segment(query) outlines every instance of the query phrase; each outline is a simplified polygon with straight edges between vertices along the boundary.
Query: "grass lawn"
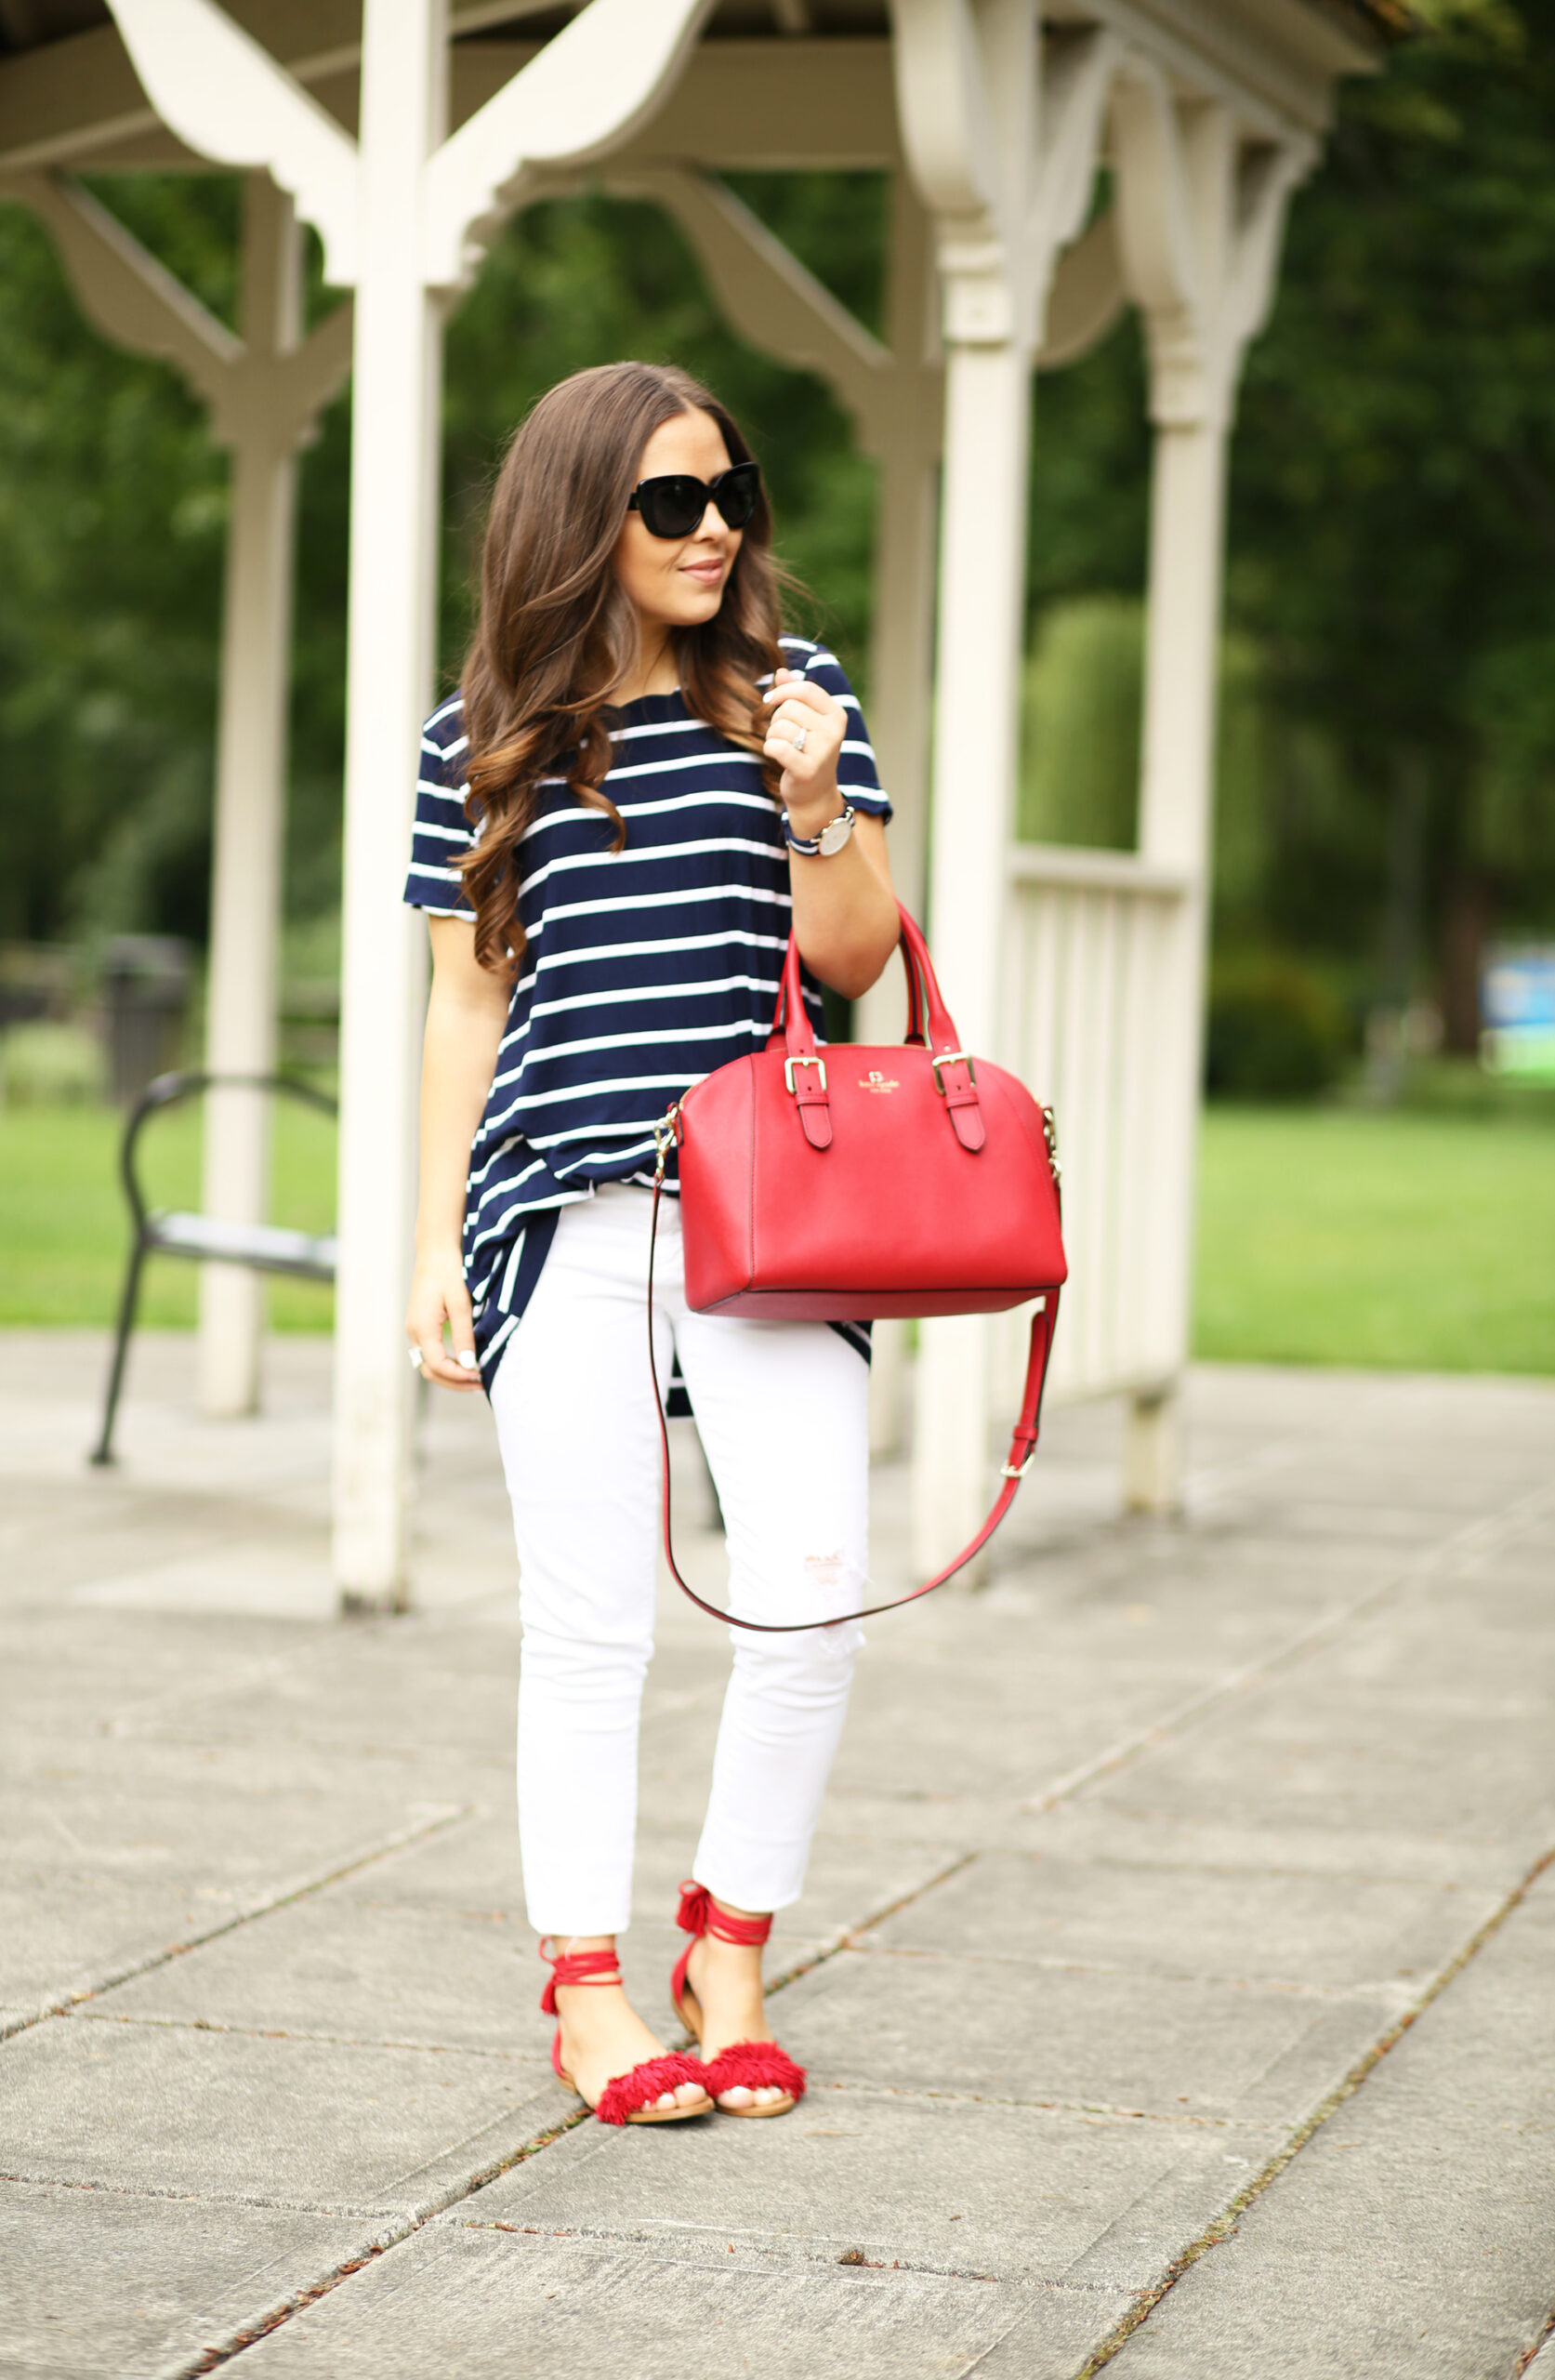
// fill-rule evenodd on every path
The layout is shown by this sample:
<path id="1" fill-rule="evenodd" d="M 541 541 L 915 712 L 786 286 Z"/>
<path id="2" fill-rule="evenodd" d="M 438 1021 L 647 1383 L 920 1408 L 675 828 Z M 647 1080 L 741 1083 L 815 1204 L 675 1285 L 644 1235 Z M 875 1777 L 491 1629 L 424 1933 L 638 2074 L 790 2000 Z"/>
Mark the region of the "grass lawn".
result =
<path id="1" fill-rule="evenodd" d="M 129 1245 L 128 1210 L 117 1172 L 122 1119 L 114 1111 L 86 1106 L 19 1106 L 0 1114 L 0 1325 L 104 1326 L 115 1314 Z M 276 1105 L 272 1216 L 276 1222 L 315 1232 L 331 1228 L 335 1209 L 335 1128 L 332 1119 L 284 1102 Z M 193 1104 L 151 1119 L 141 1139 L 141 1182 L 153 1207 L 198 1208 L 200 1172 L 200 1117 Z M 191 1327 L 195 1319 L 197 1265 L 165 1257 L 151 1260 L 142 1280 L 140 1320 L 150 1327 Z M 275 1276 L 267 1284 L 270 1320 L 279 1329 L 328 1329 L 333 1322 L 333 1290 L 325 1285 Z"/>
<path id="2" fill-rule="evenodd" d="M 1195 1352 L 1207 1358 L 1555 1374 L 1555 1125 L 1546 1118 L 1338 1109 L 1245 1109 L 1225 1106 L 1207 1111 L 1201 1150 Z"/>
<path id="3" fill-rule="evenodd" d="M 1214 1359 L 1555 1373 L 1555 1122 L 1518 1117 L 1218 1107 L 1206 1116 L 1202 1151 L 1195 1352 Z M 126 1248 L 126 1215 L 115 1171 L 120 1119 L 101 1109 L 22 1107 L 0 1115 L 0 1325 L 106 1325 L 113 1315 Z M 334 1130 L 328 1120 L 287 1106 L 277 1111 L 275 1220 L 314 1230 L 328 1228 L 334 1207 Z M 153 1121 L 145 1137 L 147 1187 L 157 1205 L 197 1205 L 200 1119 L 191 1109 Z M 146 1323 L 176 1328 L 194 1321 L 196 1268 L 164 1258 L 149 1265 L 141 1311 Z M 332 1294 L 321 1286 L 276 1278 L 268 1285 L 272 1322 L 281 1329 L 328 1329 Z"/>

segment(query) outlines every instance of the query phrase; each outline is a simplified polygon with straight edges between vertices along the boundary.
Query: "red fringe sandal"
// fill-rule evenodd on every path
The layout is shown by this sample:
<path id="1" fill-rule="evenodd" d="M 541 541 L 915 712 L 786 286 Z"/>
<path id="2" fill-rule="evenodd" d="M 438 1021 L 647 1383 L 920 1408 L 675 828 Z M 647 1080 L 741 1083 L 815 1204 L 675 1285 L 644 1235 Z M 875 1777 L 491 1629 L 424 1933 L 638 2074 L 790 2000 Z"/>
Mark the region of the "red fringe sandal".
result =
<path id="1" fill-rule="evenodd" d="M 743 2041 L 728 2047 L 699 2069 L 716 2104 L 721 2093 L 736 2088 L 776 2088 L 784 2096 L 768 2102 L 718 2109 L 724 2114 L 753 2118 L 778 2116 L 790 2111 L 806 2091 L 807 2074 L 773 2042 Z M 682 2023 L 700 2045 L 703 2033 L 703 2011 L 688 1981 L 689 1962 L 696 1940 L 706 1935 L 736 1946 L 760 1947 L 768 1940 L 772 1918 L 739 1919 L 717 1907 L 708 1889 L 690 1880 L 682 1884 L 677 1924 L 693 1937 L 675 1967 L 671 1983 L 672 1996 Z"/>
<path id="2" fill-rule="evenodd" d="M 710 2095 L 699 2103 L 657 2106 L 658 2098 L 689 2082 L 709 2090 L 708 2078 L 699 2060 L 681 2053 L 667 2053 L 632 2068 L 626 2074 L 611 2079 L 592 2110 L 606 2124 L 666 2122 L 702 2116 L 713 2111 Z M 617 1958 L 613 1951 L 554 1952 L 546 1946 L 556 1937 L 547 1937 L 540 1943 L 540 1956 L 553 1968 L 541 2000 L 542 2012 L 559 2018 L 550 2057 L 554 2069 L 564 2086 L 587 2100 L 561 2062 L 561 2028 L 556 1996 L 558 1987 L 602 1986 L 621 1981 Z"/>

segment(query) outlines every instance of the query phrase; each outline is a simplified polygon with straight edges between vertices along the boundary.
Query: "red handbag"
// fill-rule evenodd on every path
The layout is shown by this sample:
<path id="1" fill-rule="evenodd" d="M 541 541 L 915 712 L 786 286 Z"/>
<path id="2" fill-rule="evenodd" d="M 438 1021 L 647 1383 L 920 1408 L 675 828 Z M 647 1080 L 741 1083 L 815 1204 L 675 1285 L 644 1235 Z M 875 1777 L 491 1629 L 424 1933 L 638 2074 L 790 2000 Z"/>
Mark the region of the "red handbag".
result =
<path id="1" fill-rule="evenodd" d="M 791 936 L 768 1048 L 718 1068 L 674 1104 L 655 1131 L 654 1238 L 668 1145 L 678 1144 L 686 1296 L 692 1310 L 773 1319 L 841 1320 L 1001 1311 L 1036 1298 L 1023 1396 L 998 1495 L 976 1536 L 936 1576 L 909 1594 L 842 1618 L 866 1618 L 932 1592 L 969 1561 L 1002 1522 L 1034 1454 L 1060 1288 L 1066 1277 L 1052 1120 L 1014 1075 L 962 1051 L 919 928 L 902 907 L 901 948 L 908 982 L 907 1042 L 898 1049 L 837 1043 L 819 1051 L 801 996 L 797 942 Z M 757 1633 L 799 1633 L 778 1624 L 743 1620 L 697 1596 L 678 1569 L 671 1538 L 668 1440 L 652 1346 L 652 1239 L 649 1275 L 649 1344 L 663 1445 L 663 1522 L 665 1556 L 678 1585 L 705 1611 Z"/>

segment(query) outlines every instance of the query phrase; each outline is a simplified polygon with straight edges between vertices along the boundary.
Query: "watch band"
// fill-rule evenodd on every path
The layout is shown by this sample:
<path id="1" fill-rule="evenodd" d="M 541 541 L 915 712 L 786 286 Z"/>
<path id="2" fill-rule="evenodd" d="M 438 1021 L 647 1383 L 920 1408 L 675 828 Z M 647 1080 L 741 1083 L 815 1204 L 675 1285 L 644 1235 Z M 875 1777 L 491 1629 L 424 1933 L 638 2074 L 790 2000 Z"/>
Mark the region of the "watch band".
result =
<path id="1" fill-rule="evenodd" d="M 846 802 L 841 813 L 825 826 L 817 837 L 799 837 L 793 832 L 786 808 L 782 814 L 783 830 L 789 847 L 798 854 L 808 856 L 831 856 L 843 848 L 852 833 L 857 813 Z"/>

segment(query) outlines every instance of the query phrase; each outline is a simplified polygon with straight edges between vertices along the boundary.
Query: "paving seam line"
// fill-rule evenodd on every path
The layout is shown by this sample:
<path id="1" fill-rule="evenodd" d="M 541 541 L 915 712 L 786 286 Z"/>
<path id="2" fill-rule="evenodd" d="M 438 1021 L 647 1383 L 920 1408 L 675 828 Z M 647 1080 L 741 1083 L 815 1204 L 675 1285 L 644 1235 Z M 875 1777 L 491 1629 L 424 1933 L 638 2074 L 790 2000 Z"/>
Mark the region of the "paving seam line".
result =
<path id="1" fill-rule="evenodd" d="M 478 1805 L 448 1805 L 432 1818 L 389 1836 L 318 1874 L 289 1884 L 254 1901 L 214 1924 L 39 2006 L 33 2013 L 0 2023 L 0 2044 L 51 2018 L 67 2015 L 86 2002 L 95 2000 L 258 1919 L 313 1896 L 329 1885 L 403 1848 L 421 1842 L 478 1813 Z"/>
<path id="2" fill-rule="evenodd" d="M 498 2064 L 531 2065 L 535 2061 L 532 2053 L 451 2042 L 428 2042 L 389 2037 L 332 2034 L 304 2028 L 236 2024 L 209 2019 L 137 2012 L 126 2014 L 86 2006 L 68 2011 L 84 2021 L 175 2030 L 193 2030 L 244 2039 L 311 2043 L 319 2045 L 395 2051 L 431 2056 L 459 2056 Z"/>
<path id="3" fill-rule="evenodd" d="M 710 2255 L 718 2258 L 712 2242 L 728 2241 L 727 2252 L 746 2256 L 756 2269 L 792 2270 L 796 2266 L 828 2270 L 841 2264 L 850 2268 L 902 2273 L 909 2277 L 998 2283 L 1001 2277 L 969 2268 L 944 2267 L 906 2259 L 872 2258 L 853 2250 L 839 2258 L 827 2248 L 765 2249 L 758 2234 L 729 2241 L 726 2228 L 700 2226 L 701 2238 L 684 2236 L 692 2227 L 683 2226 L 680 2238 L 581 2225 L 560 2228 L 465 2220 L 457 2226 L 463 2230 L 582 2241 L 588 2244 L 667 2251 L 664 2261 L 698 2268 Z M 1074 2294 L 1116 2294 L 1115 2290 L 1104 2283 L 1075 2284 Z M 1057 2289 L 1061 2283 L 1038 2284 Z M 723 2268 L 719 2258 L 713 2268 Z"/>
<path id="4" fill-rule="evenodd" d="M 1317 1648 L 1359 1618 L 1396 1595 L 1427 1582 L 1463 1555 L 1493 1551 L 1509 1533 L 1555 1502 L 1555 1489 L 1541 1484 L 1496 1513 L 1477 1516 L 1417 1555 L 1394 1575 L 1347 1604 L 1331 1610 L 1279 1646 L 1207 1687 L 1199 1689 L 1175 1709 L 1018 1804 L 1021 1815 L 1043 1816 L 1087 1785 L 1127 1766 L 1193 1720 L 1283 1666 Z"/>
<path id="5" fill-rule="evenodd" d="M 1212 1969 L 1169 1968 L 1163 1965 L 1153 1969 L 1153 1979 L 1164 1984 L 1220 1985 L 1238 1990 L 1339 2005 L 1370 2002 L 1408 2003 L 1410 1995 L 1395 1982 L 1384 1979 L 1345 1984 L 1316 1983 L 1285 1977 L 1241 1974 Z M 899 1944 L 876 1945 L 855 1940 L 852 1947 L 868 1958 L 939 1964 L 953 1960 L 957 1965 L 992 1965 L 1038 1973 L 1092 1977 L 1125 1977 L 1138 1974 L 1138 1967 L 1100 1959 L 1091 1960 L 959 1948 L 950 1950 Z"/>
<path id="6" fill-rule="evenodd" d="M 1017 2113 L 1071 2115 L 1094 2118 L 1110 2122 L 1140 2123 L 1193 2133 L 1239 2130 L 1249 2121 L 1232 2114 L 1196 2114 L 1140 2109 L 1104 2102 L 1086 2102 L 1060 2099 L 1021 2099 L 998 2094 L 922 2088 L 852 2082 L 827 2083 L 820 2087 L 846 2101 L 886 2102 L 926 2102 L 954 2106 L 984 2106 Z M 819 2098 L 813 2103 L 816 2113 L 824 2110 Z"/>
<path id="7" fill-rule="evenodd" d="M 1537 1858 L 1496 1911 L 1438 1972 L 1404 2015 L 1358 2059 L 1344 2077 L 1212 2221 L 1173 2261 L 1159 2282 L 1139 2294 L 1138 2301 L 1073 2376 L 1074 2380 L 1094 2380 L 1187 2271 L 1197 2260 L 1233 2234 L 1239 2218 L 1269 2188 L 1335 2112 L 1359 2091 L 1377 2065 L 1494 1937 L 1555 1861 L 1555 1845 Z"/>
<path id="8" fill-rule="evenodd" d="M 1535 2360 L 1555 2334 L 1555 2309 L 1551 2314 L 1535 2340 L 1519 2358 L 1513 2368 L 1513 2380 L 1522 2380 L 1522 2376 Z"/>

